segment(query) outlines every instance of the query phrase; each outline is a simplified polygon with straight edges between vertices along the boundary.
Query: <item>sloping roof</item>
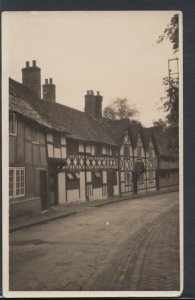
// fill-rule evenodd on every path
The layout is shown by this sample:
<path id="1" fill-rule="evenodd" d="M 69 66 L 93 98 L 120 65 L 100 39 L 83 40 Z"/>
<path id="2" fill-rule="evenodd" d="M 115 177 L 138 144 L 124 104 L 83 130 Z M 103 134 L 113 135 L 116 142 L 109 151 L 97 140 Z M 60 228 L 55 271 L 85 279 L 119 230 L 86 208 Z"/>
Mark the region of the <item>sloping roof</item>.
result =
<path id="1" fill-rule="evenodd" d="M 112 135 L 117 141 L 120 145 L 122 144 L 124 136 L 127 131 L 131 134 L 130 135 L 132 142 L 133 146 L 136 147 L 141 130 L 142 127 L 140 123 L 131 122 L 129 119 L 115 120 L 104 119 L 103 121 L 105 125 L 111 133 Z"/>
<path id="2" fill-rule="evenodd" d="M 168 136 L 167 133 L 160 128 L 154 126 L 152 130 L 156 146 L 158 150 L 159 155 L 164 156 L 175 156 L 176 154 L 176 150 L 170 147 L 169 142 Z"/>
<path id="3" fill-rule="evenodd" d="M 143 127 L 142 130 L 142 136 L 145 146 L 145 147 L 148 151 L 150 142 L 152 135 L 152 127 L 148 128 Z"/>
<path id="4" fill-rule="evenodd" d="M 130 122 L 129 128 L 133 144 L 134 147 L 138 146 L 137 145 L 138 140 L 142 129 L 142 125 L 139 123 Z"/>
<path id="5" fill-rule="evenodd" d="M 81 140 L 86 141 L 95 142 L 99 142 L 111 145 L 117 145 L 116 141 L 112 137 L 105 128 L 101 121 L 94 119 L 89 115 L 83 112 L 66 106 L 58 103 L 53 103 L 49 101 L 45 100 L 39 100 L 31 89 L 16 81 L 11 78 L 9 82 L 10 86 L 10 109 L 45 126 L 59 131 L 66 132 L 70 137 Z"/>
<path id="6" fill-rule="evenodd" d="M 129 120 L 128 119 L 114 120 L 106 119 L 102 119 L 103 124 L 104 124 L 108 131 L 109 131 L 119 144 L 121 144 L 123 141 L 124 136 L 126 132 L 128 129 L 129 124 Z"/>

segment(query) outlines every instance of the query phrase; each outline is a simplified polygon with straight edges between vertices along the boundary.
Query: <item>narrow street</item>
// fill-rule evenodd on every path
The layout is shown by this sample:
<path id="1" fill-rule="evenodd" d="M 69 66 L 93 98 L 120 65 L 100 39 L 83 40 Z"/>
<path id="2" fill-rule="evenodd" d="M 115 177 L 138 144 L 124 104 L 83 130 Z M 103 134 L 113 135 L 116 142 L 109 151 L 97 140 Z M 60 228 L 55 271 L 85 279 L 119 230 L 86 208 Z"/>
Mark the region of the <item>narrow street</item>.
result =
<path id="1" fill-rule="evenodd" d="M 164 291 L 179 290 L 179 223 L 178 192 L 172 192 L 159 195 L 126 201 L 96 208 L 87 208 L 79 214 L 18 231 L 10 234 L 10 290 L 19 291 L 91 291 L 147 291 Z"/>

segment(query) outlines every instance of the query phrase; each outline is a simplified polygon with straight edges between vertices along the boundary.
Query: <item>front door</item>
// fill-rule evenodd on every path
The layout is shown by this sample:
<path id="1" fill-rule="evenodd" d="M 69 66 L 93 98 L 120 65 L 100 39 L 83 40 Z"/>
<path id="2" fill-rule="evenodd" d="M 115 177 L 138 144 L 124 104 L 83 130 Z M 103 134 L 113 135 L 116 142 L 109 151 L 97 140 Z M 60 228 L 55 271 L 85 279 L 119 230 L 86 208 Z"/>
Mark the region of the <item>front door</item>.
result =
<path id="1" fill-rule="evenodd" d="M 47 210 L 48 207 L 47 202 L 47 172 L 45 171 L 40 171 L 40 191 L 41 205 L 41 209 L 42 211 Z"/>
<path id="2" fill-rule="evenodd" d="M 107 187 L 108 195 L 109 197 L 113 197 L 114 195 L 114 189 L 115 177 L 115 173 L 113 171 L 109 171 L 108 173 L 107 171 Z"/>
<path id="3" fill-rule="evenodd" d="M 137 194 L 137 187 L 138 175 L 135 173 L 133 173 L 133 178 L 132 176 L 133 180 L 133 190 L 134 194 Z"/>

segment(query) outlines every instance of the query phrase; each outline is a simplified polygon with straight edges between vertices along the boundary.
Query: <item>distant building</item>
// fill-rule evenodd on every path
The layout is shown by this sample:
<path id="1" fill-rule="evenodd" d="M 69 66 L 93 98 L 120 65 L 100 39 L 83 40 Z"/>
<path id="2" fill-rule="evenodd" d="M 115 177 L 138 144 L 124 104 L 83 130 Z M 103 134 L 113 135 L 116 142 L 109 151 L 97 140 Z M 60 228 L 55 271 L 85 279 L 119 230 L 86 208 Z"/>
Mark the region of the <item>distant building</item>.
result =
<path id="1" fill-rule="evenodd" d="M 23 84 L 11 79 L 9 81 L 9 161 L 10 165 L 9 176 L 10 216 L 14 217 L 41 212 L 48 209 L 52 206 L 74 201 L 90 201 L 94 199 L 104 199 L 118 195 L 127 194 L 131 195 L 155 190 L 163 187 L 178 184 L 178 165 L 177 158 L 170 156 L 165 157 L 171 161 L 175 160 L 176 164 L 166 164 L 166 172 L 164 169 L 163 158 L 159 141 L 152 129 L 143 128 L 140 124 L 133 123 L 128 120 L 119 120 L 113 121 L 102 118 L 102 97 L 99 92 L 95 95 L 93 91 L 87 91 L 85 98 L 85 113 L 57 103 L 56 104 L 55 93 L 55 86 L 51 79 L 46 79 L 43 85 L 43 99 L 41 99 L 41 71 L 34 60 L 31 67 L 28 61 L 22 70 Z M 165 177 L 170 178 L 164 181 Z"/>

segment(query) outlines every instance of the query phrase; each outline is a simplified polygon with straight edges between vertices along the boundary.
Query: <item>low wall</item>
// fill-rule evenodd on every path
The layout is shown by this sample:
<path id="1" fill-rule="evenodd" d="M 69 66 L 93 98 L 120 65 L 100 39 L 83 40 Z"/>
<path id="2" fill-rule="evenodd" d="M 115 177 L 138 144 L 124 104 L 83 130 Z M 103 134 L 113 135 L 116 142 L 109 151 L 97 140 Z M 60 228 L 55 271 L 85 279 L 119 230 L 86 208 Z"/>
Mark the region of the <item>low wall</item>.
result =
<path id="1" fill-rule="evenodd" d="M 24 216 L 28 215 L 32 215 L 36 214 L 41 213 L 41 201 L 39 197 L 35 198 L 31 198 L 27 199 L 15 200 L 10 201 L 9 208 L 9 213 L 11 218 L 15 218 Z"/>

